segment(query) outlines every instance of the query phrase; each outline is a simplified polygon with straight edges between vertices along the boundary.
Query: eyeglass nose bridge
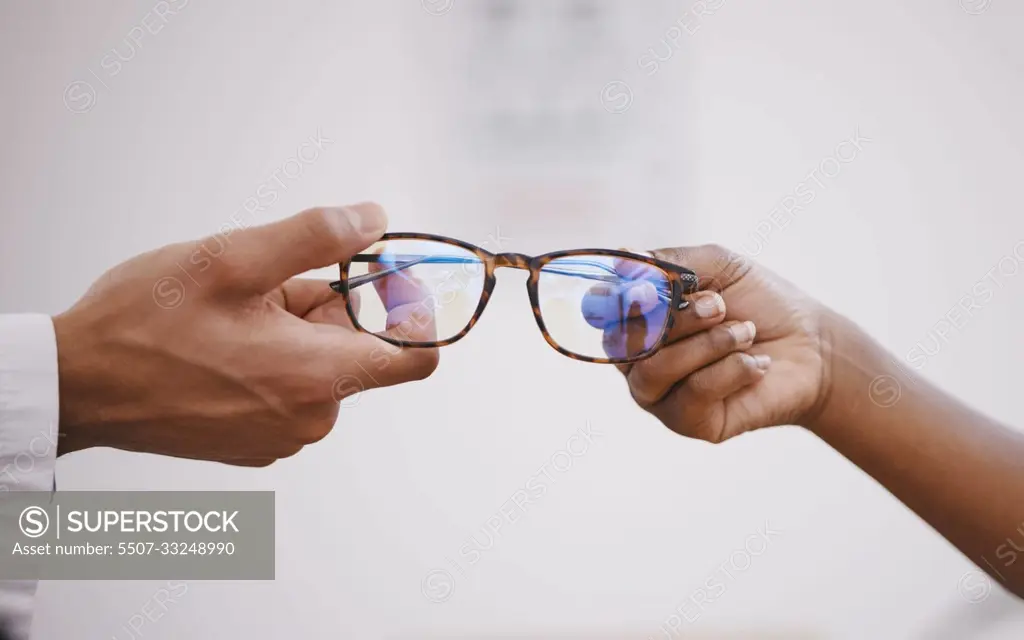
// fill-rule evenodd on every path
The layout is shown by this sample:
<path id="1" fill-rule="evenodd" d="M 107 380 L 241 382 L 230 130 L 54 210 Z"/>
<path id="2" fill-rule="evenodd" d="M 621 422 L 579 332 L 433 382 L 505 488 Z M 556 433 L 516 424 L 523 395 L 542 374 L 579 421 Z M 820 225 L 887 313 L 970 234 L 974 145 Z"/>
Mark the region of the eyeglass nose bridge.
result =
<path id="1" fill-rule="evenodd" d="M 494 269 L 505 267 L 526 270 L 530 270 L 531 257 L 517 253 L 503 253 L 494 255 Z"/>

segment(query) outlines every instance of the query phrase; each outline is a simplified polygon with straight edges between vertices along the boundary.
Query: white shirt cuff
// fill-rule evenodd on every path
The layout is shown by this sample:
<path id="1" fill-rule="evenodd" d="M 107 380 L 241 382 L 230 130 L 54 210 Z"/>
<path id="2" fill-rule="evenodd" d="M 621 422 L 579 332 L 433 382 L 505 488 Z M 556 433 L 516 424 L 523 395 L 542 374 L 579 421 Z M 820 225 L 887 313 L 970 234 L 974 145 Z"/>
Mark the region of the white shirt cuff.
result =
<path id="1" fill-rule="evenodd" d="M 56 339 L 52 322 L 48 315 L 0 315 L 0 491 L 52 491 L 54 487 L 54 469 L 56 460 L 59 416 L 59 383 Z"/>
<path id="2" fill-rule="evenodd" d="M 44 315 L 0 315 L 0 493 L 8 491 L 53 491 L 58 437 L 59 411 L 59 383 L 56 339 L 51 317 Z M 4 580 L 0 576 L 0 618 L 6 627 L 5 632 L 17 639 L 27 639 L 30 632 L 36 584 L 34 580 Z M 14 524 L 0 522 L 4 526 Z"/>

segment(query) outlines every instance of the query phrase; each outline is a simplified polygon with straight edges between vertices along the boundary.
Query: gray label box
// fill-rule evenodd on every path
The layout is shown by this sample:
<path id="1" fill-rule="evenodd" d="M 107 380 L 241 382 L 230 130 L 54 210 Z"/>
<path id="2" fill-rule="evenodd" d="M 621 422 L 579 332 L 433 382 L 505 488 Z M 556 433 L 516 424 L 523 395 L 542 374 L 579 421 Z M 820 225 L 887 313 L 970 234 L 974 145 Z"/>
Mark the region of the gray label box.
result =
<path id="1" fill-rule="evenodd" d="M 275 496 L 274 492 L 31 492 L 0 493 L 0 580 L 28 579 L 55 580 L 271 580 L 275 579 Z"/>

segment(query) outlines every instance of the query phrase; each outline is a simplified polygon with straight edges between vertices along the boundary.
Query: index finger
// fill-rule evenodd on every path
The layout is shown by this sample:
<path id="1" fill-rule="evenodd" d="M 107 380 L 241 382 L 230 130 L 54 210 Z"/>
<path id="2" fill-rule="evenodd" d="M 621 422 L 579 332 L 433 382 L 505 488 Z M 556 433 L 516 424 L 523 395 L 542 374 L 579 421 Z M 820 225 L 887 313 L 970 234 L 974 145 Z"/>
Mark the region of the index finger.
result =
<path id="1" fill-rule="evenodd" d="M 743 277 L 751 267 L 748 261 L 741 255 L 719 245 L 710 244 L 693 247 L 681 247 L 656 249 L 651 252 L 654 257 L 690 269 L 698 275 L 698 289 L 705 290 L 723 291 Z"/>

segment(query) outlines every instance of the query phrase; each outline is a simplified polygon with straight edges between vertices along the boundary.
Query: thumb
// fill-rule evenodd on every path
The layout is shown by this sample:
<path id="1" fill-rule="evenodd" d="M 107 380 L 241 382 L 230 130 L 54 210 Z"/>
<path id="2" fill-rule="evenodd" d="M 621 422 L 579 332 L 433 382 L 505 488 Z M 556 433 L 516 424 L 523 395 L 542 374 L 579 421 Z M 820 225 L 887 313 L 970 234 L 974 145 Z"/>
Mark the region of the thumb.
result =
<path id="1" fill-rule="evenodd" d="M 710 244 L 692 247 L 657 249 L 651 252 L 656 258 L 689 268 L 698 275 L 698 289 L 703 290 L 710 290 L 721 292 L 741 279 L 750 270 L 751 263 L 741 255 L 719 245 Z"/>
<path id="2" fill-rule="evenodd" d="M 364 203 L 351 206 L 309 209 L 291 217 L 277 222 L 244 230 L 235 234 L 225 242 L 226 247 L 221 257 L 213 266 L 215 284 L 223 289 L 242 290 L 252 293 L 266 293 L 294 276 L 316 269 L 348 261 L 351 257 L 381 238 L 387 226 L 387 217 L 382 208 L 374 203 Z"/>

